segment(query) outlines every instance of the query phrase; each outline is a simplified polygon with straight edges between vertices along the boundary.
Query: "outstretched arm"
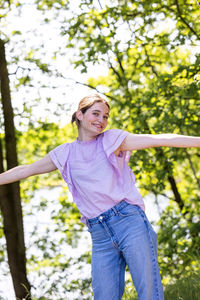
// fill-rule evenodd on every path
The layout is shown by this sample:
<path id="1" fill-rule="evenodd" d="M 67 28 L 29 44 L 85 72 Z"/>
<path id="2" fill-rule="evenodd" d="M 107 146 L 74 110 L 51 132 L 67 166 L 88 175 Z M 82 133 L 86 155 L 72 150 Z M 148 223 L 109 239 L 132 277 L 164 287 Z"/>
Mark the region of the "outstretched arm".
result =
<path id="1" fill-rule="evenodd" d="M 52 161 L 49 155 L 47 154 L 44 158 L 29 165 L 24 165 L 18 166 L 7 171 L 1 174 L 0 175 L 0 185 L 11 183 L 31 176 L 34 175 L 46 173 L 48 173 L 57 169 L 53 162 Z"/>
<path id="2" fill-rule="evenodd" d="M 173 134 L 154 134 L 156 135 L 148 134 L 132 134 L 130 133 L 124 140 L 121 145 L 119 150 L 121 151 L 132 150 L 137 150 L 154 147 L 163 147 L 161 146 L 170 147 L 177 147 L 181 148 L 194 147 L 200 147 L 200 137 L 188 136 Z"/>

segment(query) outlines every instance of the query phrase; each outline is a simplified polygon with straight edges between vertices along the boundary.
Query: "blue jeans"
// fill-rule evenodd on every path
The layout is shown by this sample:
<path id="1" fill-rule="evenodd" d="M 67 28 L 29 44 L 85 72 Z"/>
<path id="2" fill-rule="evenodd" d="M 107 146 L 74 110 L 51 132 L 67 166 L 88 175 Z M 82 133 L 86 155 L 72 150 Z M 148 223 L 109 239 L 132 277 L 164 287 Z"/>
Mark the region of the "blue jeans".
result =
<path id="1" fill-rule="evenodd" d="M 124 292 L 125 274 L 125 267 L 128 265 L 139 300 L 164 300 L 163 292 L 157 259 L 157 236 L 142 209 L 138 206 L 129 204 L 124 201 L 121 202 L 99 216 L 88 220 L 88 228 L 92 238 L 92 286 L 95 300 L 120 300 Z"/>

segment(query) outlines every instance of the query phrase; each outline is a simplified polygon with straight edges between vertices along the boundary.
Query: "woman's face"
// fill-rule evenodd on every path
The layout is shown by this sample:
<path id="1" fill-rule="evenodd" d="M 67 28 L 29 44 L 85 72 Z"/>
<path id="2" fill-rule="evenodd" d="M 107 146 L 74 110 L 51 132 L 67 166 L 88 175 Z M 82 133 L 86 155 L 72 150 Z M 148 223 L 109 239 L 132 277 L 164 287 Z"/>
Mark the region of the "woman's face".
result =
<path id="1" fill-rule="evenodd" d="M 101 102 L 96 102 L 98 103 L 94 103 L 84 114 L 82 112 L 78 112 L 77 116 L 80 121 L 80 125 L 81 129 L 83 129 L 92 133 L 97 134 L 101 133 L 106 127 L 107 125 L 109 114 L 109 109 L 107 105 Z"/>

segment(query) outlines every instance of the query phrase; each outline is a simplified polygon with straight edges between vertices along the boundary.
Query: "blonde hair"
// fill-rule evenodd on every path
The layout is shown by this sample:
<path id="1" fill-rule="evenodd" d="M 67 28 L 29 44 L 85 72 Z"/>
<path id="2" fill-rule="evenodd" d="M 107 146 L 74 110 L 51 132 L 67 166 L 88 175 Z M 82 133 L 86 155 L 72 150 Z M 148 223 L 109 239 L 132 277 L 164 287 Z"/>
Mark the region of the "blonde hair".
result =
<path id="1" fill-rule="evenodd" d="M 78 110 L 79 110 L 84 114 L 89 108 L 93 106 L 93 104 L 101 102 L 107 105 L 110 111 L 110 107 L 107 101 L 108 100 L 106 100 L 97 94 L 93 94 L 85 97 L 79 102 Z M 71 123 L 73 124 L 75 122 L 78 128 L 79 126 L 80 128 L 80 121 L 78 120 L 76 116 L 76 112 L 74 112 L 72 116 Z"/>

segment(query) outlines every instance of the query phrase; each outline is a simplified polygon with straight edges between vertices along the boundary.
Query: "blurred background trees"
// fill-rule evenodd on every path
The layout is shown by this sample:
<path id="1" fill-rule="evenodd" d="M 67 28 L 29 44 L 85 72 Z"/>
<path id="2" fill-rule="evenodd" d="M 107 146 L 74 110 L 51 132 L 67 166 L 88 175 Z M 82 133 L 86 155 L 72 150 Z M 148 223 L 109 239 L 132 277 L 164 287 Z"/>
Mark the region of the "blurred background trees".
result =
<path id="1" fill-rule="evenodd" d="M 198 18 L 199 7 L 197 1 L 111 1 L 109 5 L 104 3 L 94 6 L 92 0 L 88 6 L 88 1 L 82 1 L 82 13 L 78 13 L 71 21 L 70 27 L 63 26 L 63 33 L 69 38 L 68 47 L 79 48 L 73 62 L 83 72 L 87 72 L 87 67 L 91 64 L 107 64 L 108 72 L 97 77 L 91 77 L 88 81 L 89 86 L 105 94 L 110 98 L 112 109 L 112 125 L 136 133 L 157 133 L 170 132 L 191 135 L 200 135 L 200 96 L 199 92 L 200 82 L 200 57 L 198 48 L 200 29 Z M 167 277 L 181 275 L 183 271 L 196 269 L 199 264 L 198 256 L 199 252 L 199 189 L 200 185 L 199 168 L 199 149 L 175 149 L 164 148 L 138 151 L 132 155 L 131 165 L 138 180 L 143 195 L 150 193 L 154 195 L 158 202 L 160 194 L 170 200 L 169 205 L 163 213 L 159 223 L 159 249 L 162 274 Z"/>
<path id="2" fill-rule="evenodd" d="M 112 106 L 110 127 L 120 128 L 135 133 L 161 133 L 168 132 L 200 136 L 200 42 L 199 5 L 198 1 L 167 0 L 163 1 L 97 1 L 83 0 L 78 3 L 70 1 L 33 1 L 31 5 L 41 14 L 41 25 L 28 35 L 35 41 L 29 44 L 22 32 L 14 31 L 9 36 L 6 30 L 1 32 L 1 40 L 7 51 L 7 65 L 10 79 L 11 96 L 14 109 L 15 131 L 18 159 L 19 163 L 29 163 L 41 157 L 57 145 L 74 139 L 77 134 L 69 124 L 61 128 L 59 124 L 63 111 L 69 112 L 73 101 L 67 97 L 67 85 L 74 83 L 77 90 L 82 84 L 88 88 L 90 92 L 99 92 L 108 98 Z M 133 152 L 131 159 L 131 166 L 136 176 L 138 185 L 145 199 L 152 199 L 160 209 L 161 215 L 158 222 L 159 260 L 164 284 L 173 283 L 176 278 L 186 277 L 199 272 L 200 186 L 200 156 L 199 149 L 158 148 Z M 36 277 L 40 275 L 41 283 L 37 297 L 45 295 L 48 299 L 64 298 L 68 291 L 74 291 L 74 299 L 91 299 L 90 278 L 88 274 L 82 279 L 71 277 L 71 268 L 87 268 L 91 256 L 87 251 L 73 259 L 65 255 L 67 246 L 76 247 L 81 236 L 87 238 L 86 230 L 79 221 L 79 214 L 68 195 L 66 187 L 62 185 L 60 175 L 52 174 L 28 179 L 20 184 L 24 214 L 37 214 L 38 210 L 50 215 L 53 225 L 46 226 L 40 235 L 40 224 L 32 230 L 31 238 L 35 246 L 29 245 L 27 251 L 27 263 L 30 285 L 38 285 Z M 50 35 L 46 33 L 47 39 L 39 42 L 33 36 L 39 36 L 43 28 L 54 28 L 56 26 L 61 44 L 50 50 L 46 45 Z M 9 168 L 6 147 L 6 120 L 3 111 L 3 92 L 1 92 L 1 112 L 2 168 Z M 59 57 L 64 57 L 81 74 L 87 73 L 87 81 L 82 81 L 58 69 Z M 4 8 L 1 20 L 5 22 L 14 8 L 18 10 L 19 16 L 24 4 L 19 1 L 1 1 Z M 60 188 L 56 193 L 61 195 L 50 203 L 47 196 L 49 187 L 53 191 L 58 184 Z M 56 90 L 63 89 L 62 83 L 66 85 L 62 96 L 55 100 L 51 95 Z M 23 103 L 18 106 L 15 102 L 15 95 L 23 90 Z M 34 205 L 33 200 L 37 190 L 44 190 L 42 198 Z M 6 202 L 5 192 L 1 196 L 1 203 L 17 203 L 13 200 Z M 159 206 L 161 199 L 166 201 L 165 209 Z M 35 286 L 31 289 L 33 296 L 39 288 Z M 56 114 L 58 119 L 50 118 Z M 4 222 L 4 235 L 6 230 Z M 57 237 L 55 242 L 53 234 Z"/>

